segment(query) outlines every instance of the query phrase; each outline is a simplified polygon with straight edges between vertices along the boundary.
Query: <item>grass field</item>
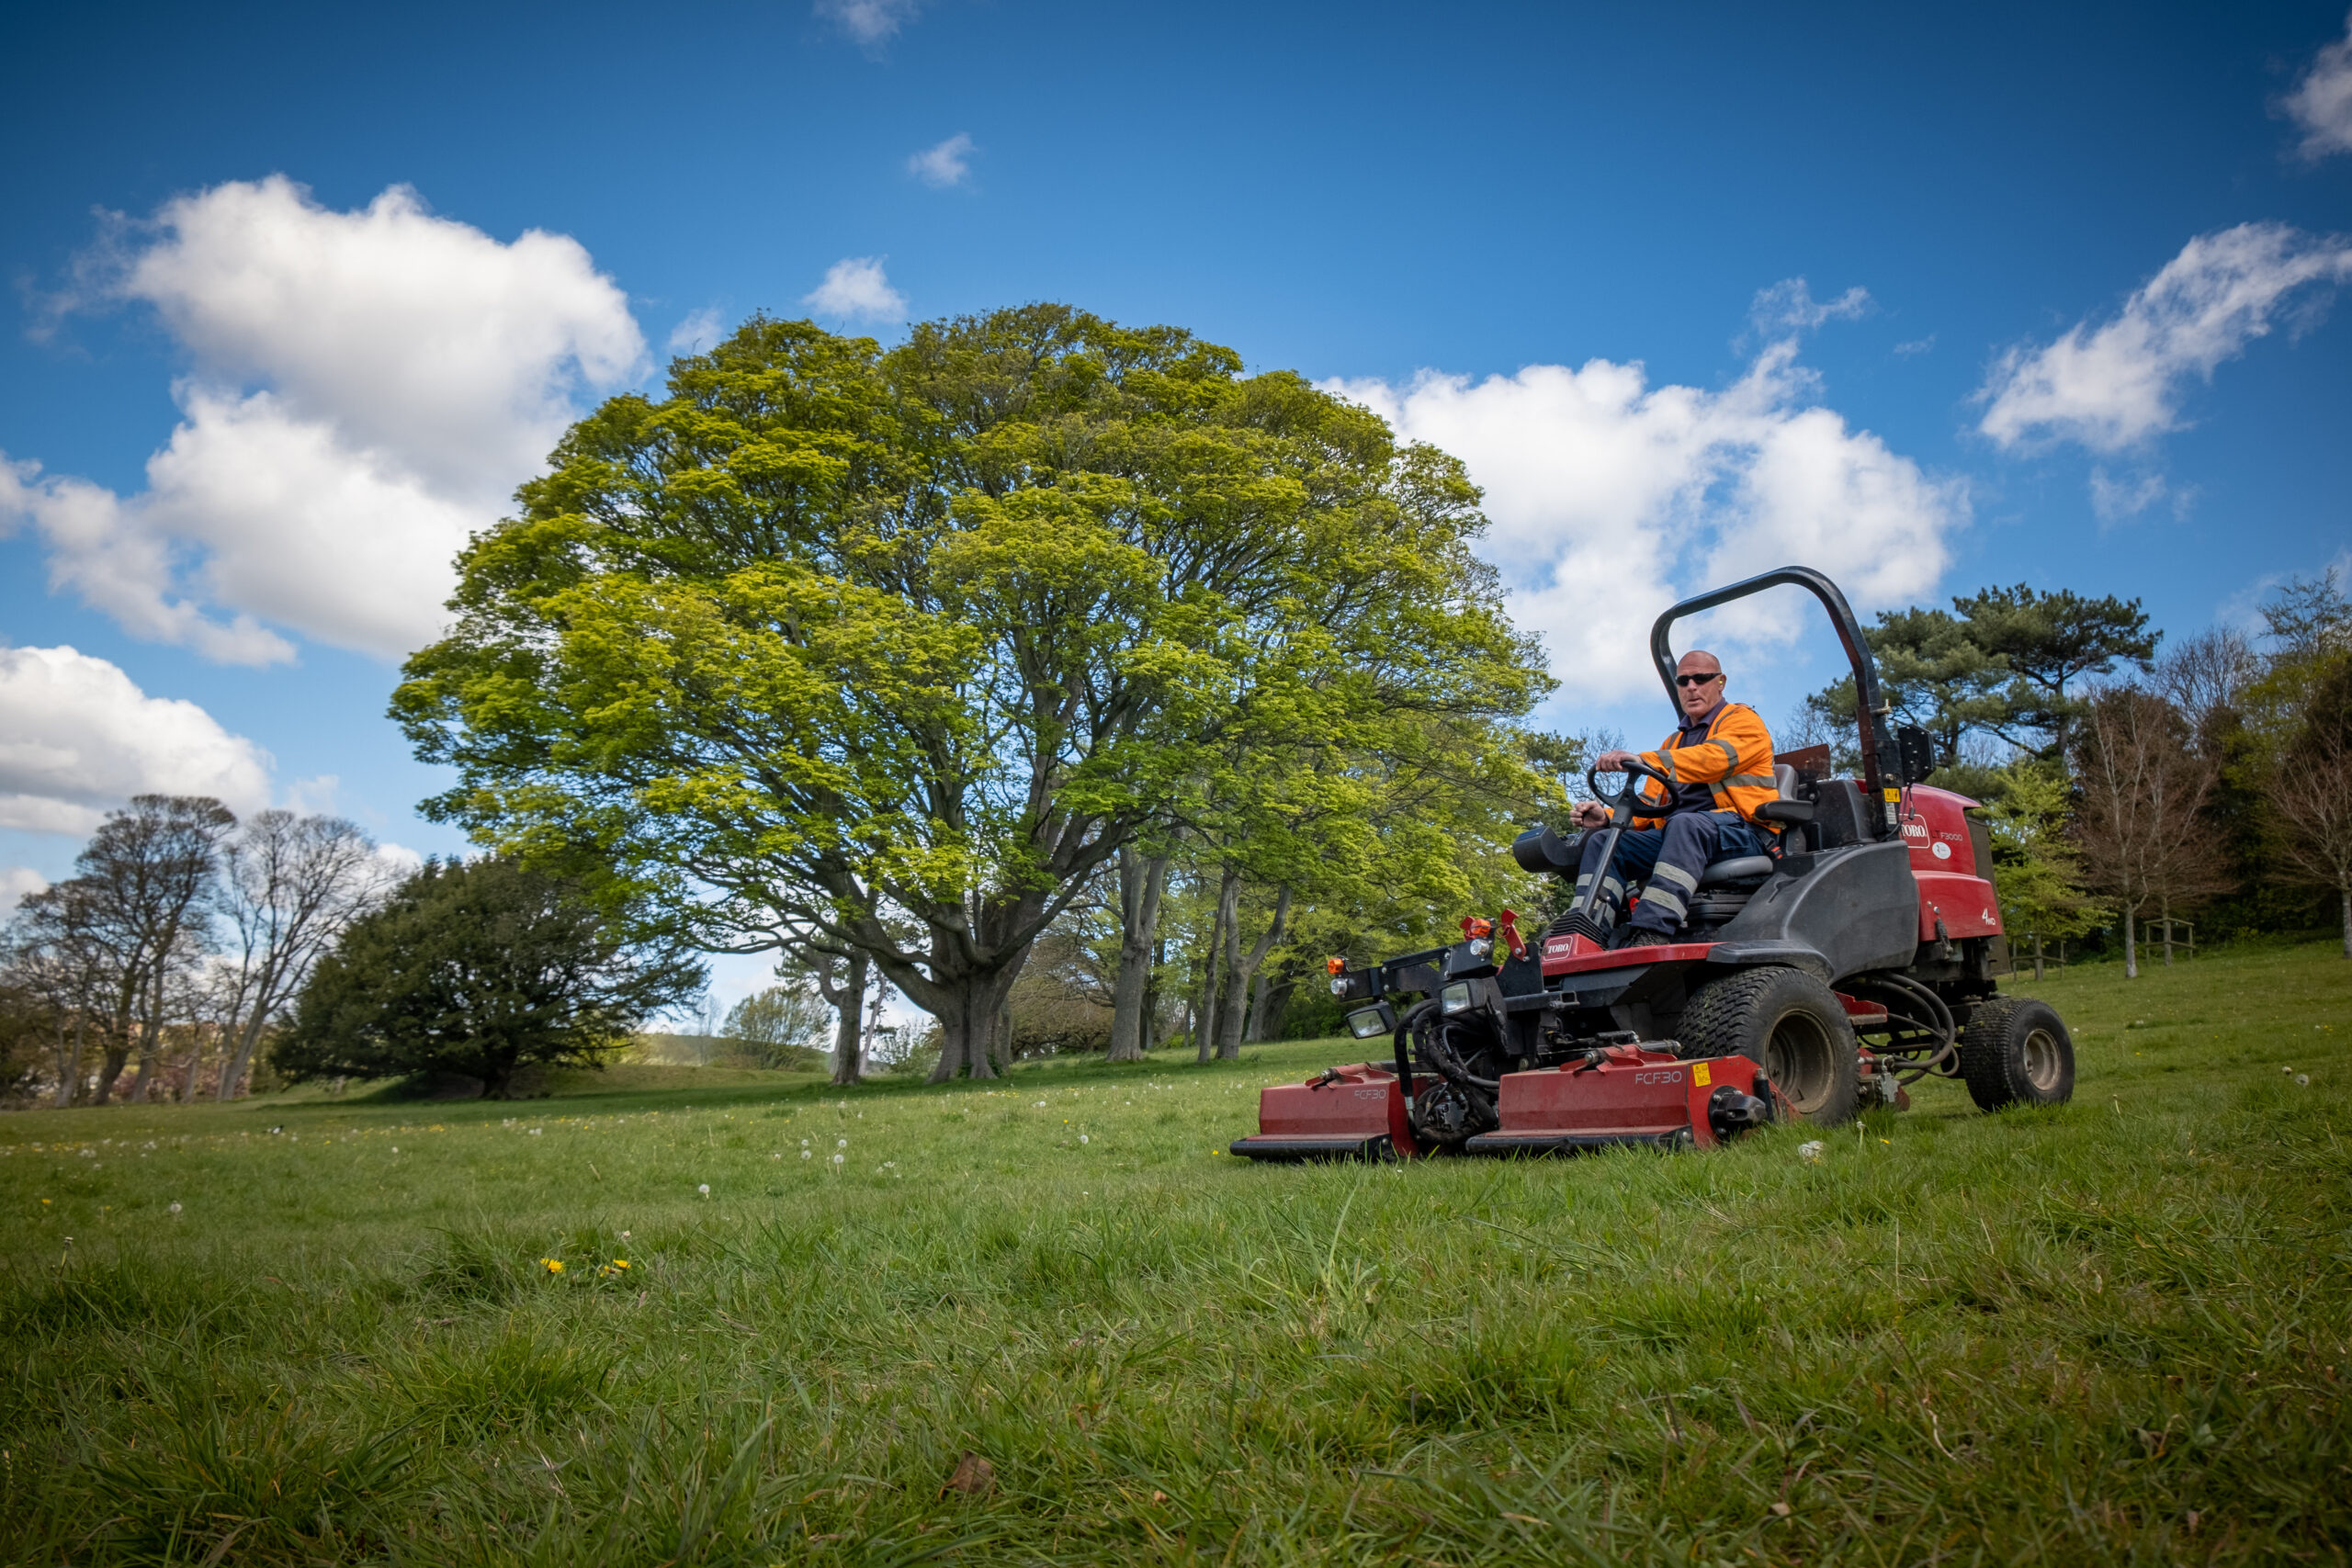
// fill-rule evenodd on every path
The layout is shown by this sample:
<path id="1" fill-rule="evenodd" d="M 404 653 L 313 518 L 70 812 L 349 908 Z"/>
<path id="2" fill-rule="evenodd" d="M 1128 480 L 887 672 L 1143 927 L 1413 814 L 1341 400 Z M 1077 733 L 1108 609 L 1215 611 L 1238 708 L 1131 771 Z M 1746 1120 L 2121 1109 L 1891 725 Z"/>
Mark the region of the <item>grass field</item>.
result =
<path id="1" fill-rule="evenodd" d="M 1 1559 L 28 1562 L 2341 1562 L 2352 1549 L 2352 967 L 2324 945 L 2213 956 L 2128 985 L 2114 967 L 2078 970 L 2037 987 L 2077 1029 L 2078 1098 L 2061 1111 L 1981 1117 L 1951 1084 L 1833 1135 L 1818 1166 L 1783 1129 L 1720 1153 L 1376 1168 L 1256 1168 L 1216 1152 L 1252 1124 L 1256 1087 L 1355 1055 L 1332 1043 L 1256 1048 L 1239 1064 L 1035 1065 L 999 1087 L 829 1089 L 804 1077 L 642 1069 L 521 1104 L 273 1099 L 229 1107 L 21 1114 L 0 1119 Z"/>

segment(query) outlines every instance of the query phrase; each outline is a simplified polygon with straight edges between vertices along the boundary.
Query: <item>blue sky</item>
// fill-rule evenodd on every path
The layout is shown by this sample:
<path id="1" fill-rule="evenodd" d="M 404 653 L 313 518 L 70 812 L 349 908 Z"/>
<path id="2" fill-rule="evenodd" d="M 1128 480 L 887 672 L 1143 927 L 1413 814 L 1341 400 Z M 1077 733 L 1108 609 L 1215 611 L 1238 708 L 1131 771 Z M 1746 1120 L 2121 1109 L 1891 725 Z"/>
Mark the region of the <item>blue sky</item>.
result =
<path id="1" fill-rule="evenodd" d="M 1168 321 L 1345 389 L 1469 460 L 1497 523 L 1488 550 L 1569 687 L 1549 717 L 1648 735 L 1666 710 L 1639 668 L 1642 630 L 1667 598 L 1783 558 L 1825 566 L 1875 608 L 2009 581 L 2136 595 L 2177 635 L 2245 615 L 2267 583 L 2342 559 L 2352 539 L 2352 323 L 2330 308 L 2352 267 L 2352 54 L 2339 2 L 2240 6 L 1138 6 L 807 0 L 770 6 L 334 10 L 10 7 L 0 24 L 0 265 L 11 285 L 0 362 L 0 866 L 17 888 L 65 872 L 93 815 L 136 788 L 184 788 L 340 810 L 414 851 L 459 847 L 412 808 L 435 784 L 381 715 L 400 654 L 432 620 L 450 539 L 490 520 L 565 419 L 603 394 L 655 380 L 669 352 L 759 309 L 893 336 L 902 321 L 1046 298 L 1134 321 Z M 1829 674 L 1816 627 L 1770 614 L 1714 627 L 1739 690 L 1775 719 Z"/>

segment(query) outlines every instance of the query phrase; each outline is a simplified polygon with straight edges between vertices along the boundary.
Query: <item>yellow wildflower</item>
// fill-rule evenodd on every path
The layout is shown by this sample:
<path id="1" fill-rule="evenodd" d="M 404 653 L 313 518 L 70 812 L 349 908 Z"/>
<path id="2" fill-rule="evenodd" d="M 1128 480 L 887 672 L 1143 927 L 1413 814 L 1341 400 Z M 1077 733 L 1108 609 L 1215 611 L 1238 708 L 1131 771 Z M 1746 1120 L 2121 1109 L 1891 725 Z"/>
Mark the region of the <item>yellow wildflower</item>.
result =
<path id="1" fill-rule="evenodd" d="M 544 1258 L 539 1260 L 542 1267 L 551 1275 L 561 1274 L 566 1267 L 559 1258 Z"/>

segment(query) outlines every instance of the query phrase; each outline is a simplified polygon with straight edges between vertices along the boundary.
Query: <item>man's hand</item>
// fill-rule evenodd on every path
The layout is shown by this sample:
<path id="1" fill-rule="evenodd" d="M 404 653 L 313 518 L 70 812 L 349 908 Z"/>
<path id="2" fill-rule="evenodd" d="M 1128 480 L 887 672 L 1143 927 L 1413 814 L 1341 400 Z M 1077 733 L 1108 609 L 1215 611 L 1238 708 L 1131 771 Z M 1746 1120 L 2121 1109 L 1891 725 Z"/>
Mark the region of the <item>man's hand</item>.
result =
<path id="1" fill-rule="evenodd" d="M 1588 829 L 1595 829 L 1607 825 L 1611 814 L 1609 808 L 1590 800 L 1577 803 L 1574 810 L 1574 820 L 1578 827 Z"/>
<path id="2" fill-rule="evenodd" d="M 1620 750 L 1612 750 L 1602 752 L 1596 761 L 1594 765 L 1597 771 L 1613 773 L 1623 772 L 1628 762 L 1635 762 L 1641 761 L 1638 754 Z"/>

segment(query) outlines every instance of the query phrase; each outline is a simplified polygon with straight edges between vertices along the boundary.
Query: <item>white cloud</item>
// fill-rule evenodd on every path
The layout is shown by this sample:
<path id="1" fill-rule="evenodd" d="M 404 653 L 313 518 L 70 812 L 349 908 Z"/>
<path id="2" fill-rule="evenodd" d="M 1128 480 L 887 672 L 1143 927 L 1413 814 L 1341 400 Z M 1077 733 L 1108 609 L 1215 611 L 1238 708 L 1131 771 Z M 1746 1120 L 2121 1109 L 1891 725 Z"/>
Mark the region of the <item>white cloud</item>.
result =
<path id="1" fill-rule="evenodd" d="M 82 836 L 96 828 L 105 811 L 141 793 L 210 795 L 241 813 L 267 805 L 270 757 L 252 741 L 226 731 L 204 709 L 187 701 L 148 697 L 113 663 L 62 647 L 0 649 L 0 828 Z"/>
<path id="2" fill-rule="evenodd" d="M 2308 72 L 2282 103 L 2289 115 L 2305 130 L 2300 151 L 2313 160 L 2334 152 L 2352 152 L 2352 16 L 2347 16 L 2346 38 L 2321 48 Z"/>
<path id="3" fill-rule="evenodd" d="M 2183 391 L 2191 378 L 2203 379 L 2269 330 L 2286 298 L 2307 287 L 2352 277 L 2352 243 L 2307 235 L 2282 224 L 2247 224 L 2193 239 L 2150 282 L 2131 295 L 2118 317 L 2094 328 L 2086 321 L 2041 349 L 2013 348 L 1997 361 L 1977 398 L 1987 405 L 1979 428 L 2006 449 L 2049 440 L 2071 440 L 2101 453 L 2123 452 L 2179 425 Z"/>
<path id="4" fill-rule="evenodd" d="M 2177 511 L 2183 509 L 2191 492 L 2176 492 L 2162 475 L 2151 473 L 2116 477 L 2103 466 L 2095 466 L 2089 478 L 2093 510 L 2101 522 L 2113 523 L 2137 514 L 2168 497 L 2174 500 Z"/>
<path id="5" fill-rule="evenodd" d="M 14 913 L 23 897 L 46 891 L 51 885 L 47 879 L 32 868 L 18 866 L 0 866 L 0 919 L 4 919 Z"/>
<path id="6" fill-rule="evenodd" d="M 930 148 L 911 155 L 906 164 L 910 173 L 936 187 L 953 186 L 966 180 L 970 175 L 970 157 L 977 148 L 968 133 L 959 131 Z"/>
<path id="7" fill-rule="evenodd" d="M 921 0 L 815 0 L 813 15 L 830 23 L 869 51 L 878 48 L 916 18 L 922 7 Z"/>
<path id="8" fill-rule="evenodd" d="M 494 522 L 575 414 L 574 395 L 625 381 L 643 362 L 644 344 L 623 294 L 571 238 L 530 231 L 509 244 L 426 211 L 413 190 L 396 186 L 356 212 L 332 212 L 282 175 L 230 184 L 167 203 L 150 224 L 126 227 L 81 303 L 135 300 L 153 306 L 196 367 L 174 390 L 184 420 L 147 465 L 148 489 L 129 497 L 20 463 L 0 479 L 0 525 L 28 515 L 50 543 L 52 586 L 71 588 L 134 634 L 230 662 L 266 663 L 291 658 L 292 647 L 260 623 L 272 622 L 337 646 L 395 657 L 438 635 L 455 554 L 470 532 Z"/>
<path id="9" fill-rule="evenodd" d="M 1812 565 L 1830 573 L 1861 609 L 1908 603 L 1933 589 L 1949 560 L 1948 538 L 1969 517 L 1967 496 L 1813 400 L 1814 378 L 1796 363 L 1793 338 L 1768 346 L 1741 380 L 1720 392 L 1677 385 L 1649 386 L 1641 365 L 1594 360 L 1578 368 L 1542 364 L 1481 381 L 1426 372 L 1404 388 L 1380 381 L 1332 382 L 1331 389 L 1371 406 L 1408 438 L 1431 443 L 1462 458 L 1485 492 L 1492 528 L 1480 552 L 1500 568 L 1517 623 L 1544 635 L 1553 671 L 1575 694 L 1605 702 L 1657 691 L 1646 656 L 1648 625 L 1675 598 L 1784 564 Z M 1701 628 L 1714 645 L 1758 652 L 1784 643 L 1815 623 L 1797 596 L 1774 594 L 1714 613 Z"/>
<path id="10" fill-rule="evenodd" d="M 847 257 L 829 268 L 822 283 L 801 300 L 820 313 L 834 317 L 894 321 L 906 319 L 907 299 L 888 283 L 881 257 Z"/>
<path id="11" fill-rule="evenodd" d="M 1854 320 L 1869 312 L 1872 303 L 1867 290 L 1856 285 L 1827 302 L 1814 301 L 1806 280 L 1799 277 L 1784 280 L 1758 293 L 1751 308 L 1750 324 L 1770 338 L 1813 330 L 1833 320 Z"/>
<path id="12" fill-rule="evenodd" d="M 689 313 L 669 334 L 666 346 L 674 355 L 691 355 L 702 353 L 723 340 L 728 335 L 725 317 L 716 308 L 707 308 Z"/>

